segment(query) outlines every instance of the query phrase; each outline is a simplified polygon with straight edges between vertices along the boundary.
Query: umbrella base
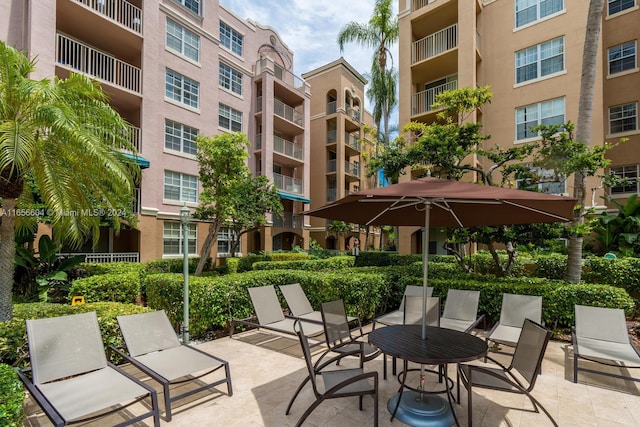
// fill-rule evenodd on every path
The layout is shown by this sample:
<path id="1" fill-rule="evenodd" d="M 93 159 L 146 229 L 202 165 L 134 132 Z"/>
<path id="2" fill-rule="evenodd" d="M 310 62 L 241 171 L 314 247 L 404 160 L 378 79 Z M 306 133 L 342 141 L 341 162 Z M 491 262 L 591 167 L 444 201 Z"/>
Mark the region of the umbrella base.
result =
<path id="1" fill-rule="evenodd" d="M 393 413 L 397 404 L 398 406 L 395 418 L 404 423 L 416 427 L 423 427 L 450 426 L 456 423 L 452 410 L 448 401 L 438 396 L 429 395 L 410 390 L 404 390 L 400 399 L 400 393 L 395 394 L 389 401 L 387 405 L 388 410 Z"/>

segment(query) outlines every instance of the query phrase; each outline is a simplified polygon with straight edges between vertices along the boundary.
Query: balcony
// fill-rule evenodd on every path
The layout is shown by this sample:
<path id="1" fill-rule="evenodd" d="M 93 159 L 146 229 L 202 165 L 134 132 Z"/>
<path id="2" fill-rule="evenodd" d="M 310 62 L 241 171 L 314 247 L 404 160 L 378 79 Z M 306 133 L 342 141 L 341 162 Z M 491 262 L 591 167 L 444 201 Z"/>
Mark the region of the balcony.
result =
<path id="1" fill-rule="evenodd" d="M 297 110 L 293 107 L 292 107 L 277 99 L 274 99 L 274 113 L 278 116 L 283 118 L 297 125 L 302 127 L 304 124 L 304 116 L 302 112 Z"/>
<path id="2" fill-rule="evenodd" d="M 336 113 L 337 109 L 337 101 L 332 101 L 328 103 L 327 104 L 327 109 L 326 113 L 327 115 Z"/>
<path id="3" fill-rule="evenodd" d="M 137 33 L 142 34 L 142 10 L 136 6 L 124 0 L 76 0 L 99 14 L 116 22 L 132 30 Z"/>
<path id="4" fill-rule="evenodd" d="M 412 43 L 412 64 L 425 60 L 457 47 L 457 23 L 444 29 L 429 35 L 417 41 Z"/>
<path id="5" fill-rule="evenodd" d="M 282 227 L 299 229 L 303 228 L 304 217 L 301 215 L 294 214 L 291 212 L 284 212 L 282 217 L 274 216 L 273 219 L 273 227 Z"/>
<path id="6" fill-rule="evenodd" d="M 256 74 L 260 74 L 264 72 L 268 72 L 274 75 L 275 78 L 288 86 L 292 87 L 303 94 L 305 93 L 305 88 L 308 86 L 304 80 L 281 66 L 268 57 L 263 57 L 256 62 Z"/>
<path id="7" fill-rule="evenodd" d="M 412 0 L 412 11 L 415 11 L 427 6 L 427 5 L 432 3 L 437 0 Z"/>
<path id="8" fill-rule="evenodd" d="M 357 151 L 359 152 L 360 150 L 360 145 L 359 136 L 356 134 L 352 134 L 348 132 L 345 132 L 345 145 L 352 148 Z"/>
<path id="9" fill-rule="evenodd" d="M 417 93 L 412 95 L 412 116 L 415 115 L 423 114 L 434 111 L 433 105 L 436 99 L 439 94 L 449 90 L 453 90 L 457 88 L 457 79 L 452 81 Z"/>
<path id="10" fill-rule="evenodd" d="M 327 160 L 326 172 L 329 173 L 335 173 L 337 170 L 337 159 Z"/>
<path id="11" fill-rule="evenodd" d="M 359 163 L 354 163 L 347 161 L 345 161 L 345 173 L 353 176 L 360 177 L 360 170 Z"/>
<path id="12" fill-rule="evenodd" d="M 141 210 L 140 211 L 141 203 L 141 189 L 139 188 L 134 188 L 134 190 L 131 211 L 132 214 L 140 214 Z"/>
<path id="13" fill-rule="evenodd" d="M 351 119 L 357 123 L 361 123 L 361 114 L 359 110 L 356 110 L 352 107 L 347 107 L 346 109 L 346 113 Z"/>
<path id="14" fill-rule="evenodd" d="M 60 258 L 72 256 L 85 256 L 85 263 L 100 263 L 123 262 L 139 262 L 139 252 L 123 252 L 121 253 L 59 253 L 55 255 Z"/>
<path id="15" fill-rule="evenodd" d="M 277 188 L 288 193 L 298 194 L 303 195 L 303 189 L 304 188 L 302 179 L 295 178 L 276 173 L 273 173 L 273 179 L 274 183 Z"/>
<path id="16" fill-rule="evenodd" d="M 328 188 L 327 191 L 327 202 L 331 202 L 337 200 L 337 189 L 335 188 Z"/>
<path id="17" fill-rule="evenodd" d="M 59 65 L 72 71 L 82 73 L 95 78 L 99 80 L 141 95 L 141 69 L 120 60 L 112 56 L 62 34 L 57 34 L 56 53 L 56 60 Z"/>
<path id="18" fill-rule="evenodd" d="M 302 161 L 304 160 L 304 147 L 294 142 L 288 141 L 278 136 L 274 135 L 274 152 L 296 159 Z"/>
<path id="19" fill-rule="evenodd" d="M 327 131 L 327 144 L 333 144 L 337 142 L 337 131 L 336 129 L 332 129 Z"/>

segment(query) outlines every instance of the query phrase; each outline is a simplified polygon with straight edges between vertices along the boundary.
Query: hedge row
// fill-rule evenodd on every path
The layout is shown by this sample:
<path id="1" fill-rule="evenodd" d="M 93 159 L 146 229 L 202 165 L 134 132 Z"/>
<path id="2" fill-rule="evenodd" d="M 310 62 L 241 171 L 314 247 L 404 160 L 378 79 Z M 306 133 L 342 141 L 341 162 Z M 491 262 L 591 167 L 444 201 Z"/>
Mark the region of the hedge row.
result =
<path id="1" fill-rule="evenodd" d="M 151 309 L 136 305 L 107 302 L 101 302 L 73 306 L 61 304 L 42 303 L 14 304 L 13 309 L 13 320 L 0 323 L 0 362 L 13 366 L 22 367 L 29 366 L 29 356 L 25 320 L 52 317 L 96 311 L 104 343 L 106 349 L 109 345 L 122 346 L 123 344 L 116 317 L 121 315 L 134 314 L 151 311 Z M 119 359 L 108 352 L 111 362 L 120 363 Z"/>
<path id="2" fill-rule="evenodd" d="M 11 367 L 5 364 L 0 363 L 0 426 L 17 427 L 23 425 L 23 421 L 25 417 L 24 406 L 24 402 L 25 396 L 22 384 L 15 370 Z"/>
<path id="3" fill-rule="evenodd" d="M 339 256 L 335 257 L 317 260 L 278 261 L 264 261 L 253 263 L 253 270 L 264 270 L 287 269 L 302 270 L 313 271 L 332 270 L 353 267 L 355 262 L 355 257 L 351 256 Z"/>

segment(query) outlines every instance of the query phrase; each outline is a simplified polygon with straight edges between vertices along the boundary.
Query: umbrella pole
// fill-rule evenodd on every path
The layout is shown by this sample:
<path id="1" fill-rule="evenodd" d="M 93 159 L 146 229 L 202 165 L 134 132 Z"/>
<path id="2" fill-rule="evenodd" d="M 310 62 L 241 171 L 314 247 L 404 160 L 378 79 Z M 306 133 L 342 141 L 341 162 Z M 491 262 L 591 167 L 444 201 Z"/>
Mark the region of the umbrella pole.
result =
<path id="1" fill-rule="evenodd" d="M 426 340 L 427 312 L 427 298 L 428 276 L 428 255 L 429 233 L 430 214 L 431 204 L 428 200 L 424 203 L 425 209 L 425 222 L 423 236 L 423 291 L 422 324 L 422 329 L 421 338 Z"/>

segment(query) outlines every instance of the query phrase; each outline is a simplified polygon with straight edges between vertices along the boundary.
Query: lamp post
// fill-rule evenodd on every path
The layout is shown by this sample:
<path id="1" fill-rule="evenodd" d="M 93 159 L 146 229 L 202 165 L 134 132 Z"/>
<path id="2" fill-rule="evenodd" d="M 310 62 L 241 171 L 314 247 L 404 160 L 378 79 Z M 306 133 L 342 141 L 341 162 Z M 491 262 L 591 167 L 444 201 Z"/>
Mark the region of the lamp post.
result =
<path id="1" fill-rule="evenodd" d="M 180 221 L 182 229 L 183 247 L 183 265 L 184 287 L 183 306 L 184 310 L 183 315 L 183 326 L 182 330 L 183 334 L 183 344 L 189 344 L 189 265 L 188 256 L 189 252 L 188 247 L 189 229 L 190 217 L 191 213 L 185 202 L 183 206 L 180 210 Z"/>

